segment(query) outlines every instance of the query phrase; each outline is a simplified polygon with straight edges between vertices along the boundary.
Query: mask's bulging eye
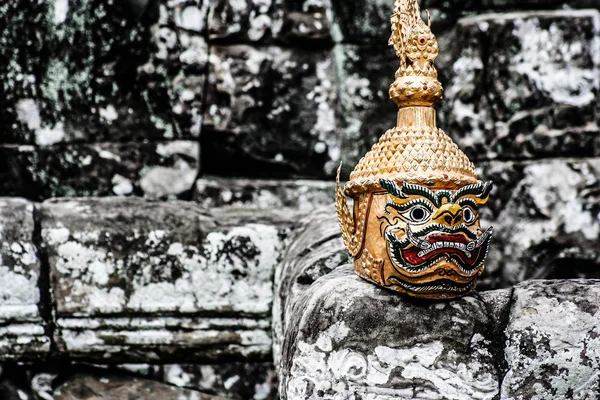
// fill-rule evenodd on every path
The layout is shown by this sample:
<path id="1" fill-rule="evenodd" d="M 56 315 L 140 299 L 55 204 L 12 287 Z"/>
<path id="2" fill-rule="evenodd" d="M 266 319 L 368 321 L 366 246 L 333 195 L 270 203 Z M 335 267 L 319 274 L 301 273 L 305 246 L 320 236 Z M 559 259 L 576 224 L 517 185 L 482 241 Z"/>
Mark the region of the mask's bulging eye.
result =
<path id="1" fill-rule="evenodd" d="M 463 207 L 463 220 L 468 224 L 472 223 L 475 219 L 476 217 L 475 213 L 472 211 L 470 207 L 465 207 L 467 206 Z"/>
<path id="2" fill-rule="evenodd" d="M 402 216 L 414 223 L 422 223 L 426 221 L 431 216 L 431 212 L 423 206 L 418 205 L 413 207 L 409 210 L 402 214 Z"/>

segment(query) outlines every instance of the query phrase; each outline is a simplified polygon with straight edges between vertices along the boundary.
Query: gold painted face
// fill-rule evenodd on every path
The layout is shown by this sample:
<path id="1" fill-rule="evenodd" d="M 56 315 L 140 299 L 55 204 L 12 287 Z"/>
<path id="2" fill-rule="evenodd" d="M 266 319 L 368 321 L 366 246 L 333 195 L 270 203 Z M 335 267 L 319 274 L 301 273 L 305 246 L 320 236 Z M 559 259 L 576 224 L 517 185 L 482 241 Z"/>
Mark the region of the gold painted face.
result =
<path id="1" fill-rule="evenodd" d="M 385 277 L 386 285 L 397 286 L 401 291 L 418 296 L 423 295 L 435 296 L 443 293 L 460 295 L 470 291 L 474 288 L 476 278 L 481 274 L 492 233 L 491 227 L 484 232 L 480 229 L 479 218 L 479 207 L 487 202 L 491 188 L 491 182 L 471 184 L 454 191 L 444 190 L 435 191 L 420 185 L 403 183 L 401 187 L 391 180 L 380 179 L 381 186 L 388 192 L 388 200 L 377 217 L 380 222 L 379 229 L 386 242 L 387 254 L 394 271 Z"/>

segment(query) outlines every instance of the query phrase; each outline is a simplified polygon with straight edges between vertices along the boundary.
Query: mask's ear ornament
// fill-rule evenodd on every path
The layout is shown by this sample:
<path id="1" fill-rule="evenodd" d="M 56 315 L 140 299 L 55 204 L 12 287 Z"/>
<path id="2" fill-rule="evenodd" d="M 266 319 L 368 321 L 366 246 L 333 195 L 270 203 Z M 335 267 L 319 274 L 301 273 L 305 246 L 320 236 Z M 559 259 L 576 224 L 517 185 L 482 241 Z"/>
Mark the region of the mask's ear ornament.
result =
<path id="1" fill-rule="evenodd" d="M 340 186 L 338 169 L 336 196 L 336 208 L 342 230 L 342 238 L 354 260 L 356 274 L 381 286 L 413 296 L 427 298 L 453 298 L 467 294 L 475 288 L 476 280 L 482 273 L 492 233 L 491 227 L 486 230 L 480 228 L 479 209 L 488 201 L 492 187 L 491 182 L 479 182 L 473 164 L 451 139 L 437 127 L 434 105 L 442 100 L 443 90 L 433 64 L 439 50 L 436 38 L 431 32 L 429 17 L 427 23 L 421 19 L 418 0 L 396 0 L 392 20 L 392 34 L 390 40 L 401 62 L 390 90 L 390 97 L 399 107 L 397 126 L 385 133 L 356 166 L 343 190 Z M 354 199 L 353 212 L 348 207 L 346 194 Z"/>

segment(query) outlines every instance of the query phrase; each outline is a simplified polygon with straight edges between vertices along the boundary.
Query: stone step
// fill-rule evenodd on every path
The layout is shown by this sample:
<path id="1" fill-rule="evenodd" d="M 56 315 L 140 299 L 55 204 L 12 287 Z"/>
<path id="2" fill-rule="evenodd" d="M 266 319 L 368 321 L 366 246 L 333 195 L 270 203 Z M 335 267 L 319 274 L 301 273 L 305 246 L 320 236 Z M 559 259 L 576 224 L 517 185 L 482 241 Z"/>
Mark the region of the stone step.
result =
<path id="1" fill-rule="evenodd" d="M 74 376 L 64 383 L 54 391 L 53 396 L 54 400 L 70 400 L 74 399 L 87 400 L 113 399 L 118 400 L 133 399 L 137 398 L 169 400 L 225 400 L 226 397 L 213 396 L 189 389 L 179 388 L 154 381 L 136 378 L 125 377 L 118 375 L 106 375 L 102 376 L 88 375 L 81 374 Z"/>
<path id="2" fill-rule="evenodd" d="M 173 393 L 194 396 L 204 395 L 235 400 L 251 399 L 272 400 L 277 399 L 276 376 L 272 363 L 242 362 L 222 362 L 215 364 L 94 364 L 53 360 L 48 362 L 22 363 L 3 363 L 0 372 L 0 396 L 1 400 L 49 399 L 52 394 L 55 400 L 62 399 L 99 399 L 123 400 L 134 399 L 153 399 L 162 400 L 165 394 Z M 125 385 L 135 392 L 129 397 L 117 397 Z M 143 393 L 148 388 L 156 388 L 158 392 Z M 95 388 L 92 392 L 85 388 Z M 85 397 L 93 395 L 98 397 Z"/>

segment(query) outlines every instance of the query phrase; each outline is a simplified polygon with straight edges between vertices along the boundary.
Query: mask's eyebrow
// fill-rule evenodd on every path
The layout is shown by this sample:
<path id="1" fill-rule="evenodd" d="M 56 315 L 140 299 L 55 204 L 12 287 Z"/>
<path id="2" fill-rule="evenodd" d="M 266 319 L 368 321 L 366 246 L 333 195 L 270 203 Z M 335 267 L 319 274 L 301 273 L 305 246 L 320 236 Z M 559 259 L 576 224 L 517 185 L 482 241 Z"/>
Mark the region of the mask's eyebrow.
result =
<path id="1" fill-rule="evenodd" d="M 437 204 L 437 197 L 434 192 L 427 188 L 416 184 L 412 184 L 404 182 L 403 181 L 402 192 L 408 195 L 413 195 L 420 196 L 428 200 L 433 204 Z"/>
<path id="2" fill-rule="evenodd" d="M 391 195 L 395 197 L 403 199 L 407 198 L 407 197 L 393 180 L 381 178 L 380 181 L 381 186 Z"/>
<path id="3" fill-rule="evenodd" d="M 479 209 L 479 205 L 471 198 L 462 198 L 458 200 L 457 204 L 461 206 L 461 207 L 467 205 L 474 209 L 472 210 L 477 210 Z"/>
<path id="4" fill-rule="evenodd" d="M 480 182 L 473 184 L 468 185 L 461 188 L 453 194 L 452 202 L 456 203 L 455 202 L 462 197 L 467 196 L 474 196 L 482 202 L 486 200 L 490 193 L 492 188 L 492 181 L 486 182 Z"/>
<path id="5" fill-rule="evenodd" d="M 381 186 L 392 196 L 398 199 L 406 201 L 409 199 L 409 196 L 419 196 L 429 201 L 432 205 L 437 205 L 437 198 L 434 192 L 427 188 L 423 186 L 418 185 L 405 182 L 402 183 L 402 188 L 399 187 L 393 180 L 381 178 L 380 181 Z"/>

